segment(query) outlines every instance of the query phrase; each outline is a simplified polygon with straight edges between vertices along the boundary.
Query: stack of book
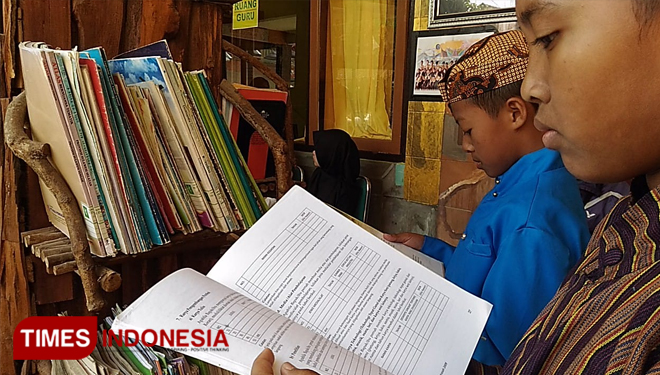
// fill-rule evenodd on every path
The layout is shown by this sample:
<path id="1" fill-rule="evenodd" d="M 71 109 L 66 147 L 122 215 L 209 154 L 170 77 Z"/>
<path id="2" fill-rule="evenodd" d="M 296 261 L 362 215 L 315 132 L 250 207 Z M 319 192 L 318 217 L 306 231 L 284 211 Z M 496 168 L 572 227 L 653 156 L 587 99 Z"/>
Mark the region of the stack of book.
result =
<path id="1" fill-rule="evenodd" d="M 165 40 L 107 60 L 102 47 L 83 51 L 50 49 L 45 43 L 25 42 L 19 45 L 32 134 L 34 140 L 51 144 L 51 161 L 64 177 L 77 199 L 84 217 L 92 253 L 99 256 L 112 256 L 118 253 L 134 254 L 150 250 L 153 246 L 168 243 L 175 232 L 192 233 L 208 228 L 222 233 L 250 228 L 268 208 L 263 198 L 212 94 L 204 71 L 183 72 L 180 64 L 173 61 Z M 42 184 L 42 194 L 49 219 L 61 232 L 68 233 L 62 212 L 51 192 Z"/>
<path id="2" fill-rule="evenodd" d="M 109 329 L 113 322 L 114 317 L 106 317 L 98 331 L 97 343 L 91 355 L 79 360 L 62 360 L 52 361 L 53 373 L 97 375 L 236 375 L 234 373 L 202 361 L 159 346 L 145 345 L 140 342 L 135 342 L 130 339 L 130 344 L 114 337 L 106 337 L 107 341 L 104 344 L 103 331 Z M 118 307 L 111 310 L 115 316 L 122 311 Z"/>

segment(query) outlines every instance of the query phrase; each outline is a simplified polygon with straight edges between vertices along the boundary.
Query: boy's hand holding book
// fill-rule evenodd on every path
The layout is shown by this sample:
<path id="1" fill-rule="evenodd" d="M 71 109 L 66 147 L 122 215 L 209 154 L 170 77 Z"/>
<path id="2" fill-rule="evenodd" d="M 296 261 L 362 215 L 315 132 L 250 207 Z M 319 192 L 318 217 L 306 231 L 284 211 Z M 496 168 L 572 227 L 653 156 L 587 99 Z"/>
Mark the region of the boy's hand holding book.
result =
<path id="1" fill-rule="evenodd" d="M 261 353 L 255 360 L 252 367 L 251 375 L 273 375 L 274 353 L 269 349 L 264 349 Z M 315 371 L 298 369 L 286 361 L 280 368 L 280 374 L 285 375 L 319 375 Z"/>
<path id="2" fill-rule="evenodd" d="M 396 243 L 400 243 L 405 245 L 416 250 L 421 250 L 424 243 L 424 236 L 415 233 L 405 232 L 406 233 L 392 234 L 384 234 L 383 237 L 385 240 Z"/>

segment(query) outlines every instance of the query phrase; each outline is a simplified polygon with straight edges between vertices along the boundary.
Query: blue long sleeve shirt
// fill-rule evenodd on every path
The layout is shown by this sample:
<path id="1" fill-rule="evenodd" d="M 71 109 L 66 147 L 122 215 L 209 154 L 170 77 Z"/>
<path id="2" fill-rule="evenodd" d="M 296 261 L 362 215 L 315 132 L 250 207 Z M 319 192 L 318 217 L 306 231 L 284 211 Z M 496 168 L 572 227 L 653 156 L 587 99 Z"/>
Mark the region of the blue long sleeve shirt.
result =
<path id="1" fill-rule="evenodd" d="M 566 170 L 557 152 L 545 149 L 521 157 L 507 172 L 495 179 L 496 185 L 483 199 L 472 215 L 459 245 L 455 248 L 438 239 L 427 237 L 420 251 L 445 263 L 446 278 L 458 286 L 492 303 L 494 307 L 472 358 L 487 365 L 503 365 L 518 342 L 539 313 L 554 295 L 563 279 L 580 258 L 590 237 L 576 179 Z"/>

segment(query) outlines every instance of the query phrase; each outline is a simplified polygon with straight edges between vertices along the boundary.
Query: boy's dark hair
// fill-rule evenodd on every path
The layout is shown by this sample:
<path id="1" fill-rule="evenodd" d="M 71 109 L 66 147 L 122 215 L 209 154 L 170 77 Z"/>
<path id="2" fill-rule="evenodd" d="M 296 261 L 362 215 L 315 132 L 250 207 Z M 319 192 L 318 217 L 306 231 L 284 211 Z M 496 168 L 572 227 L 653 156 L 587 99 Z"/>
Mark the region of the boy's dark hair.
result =
<path id="1" fill-rule="evenodd" d="M 521 97 L 521 93 L 522 81 L 517 81 L 517 82 L 489 91 L 483 93 L 466 99 L 469 102 L 475 105 L 486 112 L 491 118 L 496 118 L 498 115 L 500 110 L 511 97 Z"/>
<path id="2" fill-rule="evenodd" d="M 633 0 L 633 9 L 638 21 L 643 28 L 650 26 L 660 11 L 660 1 L 656 0 Z"/>

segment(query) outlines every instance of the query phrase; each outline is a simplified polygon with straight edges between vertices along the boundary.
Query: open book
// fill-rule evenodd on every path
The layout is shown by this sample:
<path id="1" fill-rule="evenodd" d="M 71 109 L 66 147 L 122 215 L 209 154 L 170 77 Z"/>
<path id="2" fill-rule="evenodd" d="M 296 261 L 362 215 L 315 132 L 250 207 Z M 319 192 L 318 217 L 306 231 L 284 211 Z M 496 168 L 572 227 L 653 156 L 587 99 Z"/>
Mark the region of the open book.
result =
<path id="1" fill-rule="evenodd" d="M 150 329 L 201 329 L 224 330 L 229 346 L 226 351 L 186 349 L 185 354 L 238 373 L 249 374 L 253 360 L 266 346 L 274 350 L 276 375 L 282 362 L 288 361 L 299 367 L 330 375 L 371 374 L 431 374 L 458 375 L 464 373 L 491 310 L 490 304 L 462 290 L 403 254 L 324 204 L 299 187 L 293 187 L 276 205 L 236 242 L 206 276 L 189 269 L 180 270 L 163 280 L 143 295 L 115 319 L 113 329 L 133 329 L 140 332 Z"/>

